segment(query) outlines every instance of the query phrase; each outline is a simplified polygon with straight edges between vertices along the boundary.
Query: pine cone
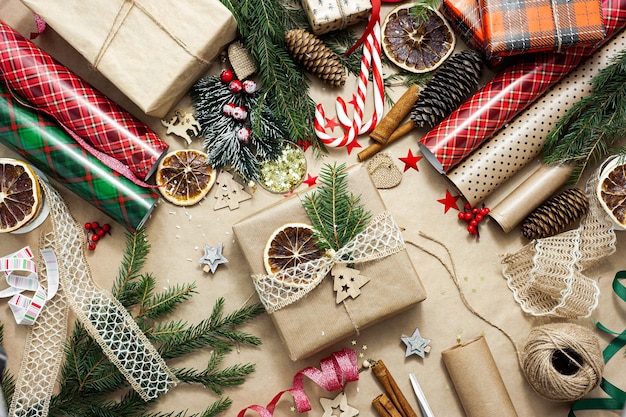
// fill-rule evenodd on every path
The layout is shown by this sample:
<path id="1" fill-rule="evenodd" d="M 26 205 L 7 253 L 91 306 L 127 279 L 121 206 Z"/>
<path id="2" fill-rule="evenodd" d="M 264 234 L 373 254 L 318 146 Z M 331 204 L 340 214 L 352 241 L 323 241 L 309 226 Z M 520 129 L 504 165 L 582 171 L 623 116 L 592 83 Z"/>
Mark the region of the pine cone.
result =
<path id="1" fill-rule="evenodd" d="M 411 112 L 411 119 L 416 127 L 434 127 L 453 111 L 477 88 L 482 69 L 482 60 L 479 52 L 472 50 L 464 50 L 449 58 L 437 71 L 433 77 L 425 86 Z"/>
<path id="2" fill-rule="evenodd" d="M 588 206 L 588 198 L 582 190 L 575 188 L 564 191 L 553 197 L 534 210 L 522 223 L 521 228 L 523 236 L 530 240 L 544 238 L 556 235 L 566 230 L 572 223 L 580 218 L 587 212 Z"/>
<path id="3" fill-rule="evenodd" d="M 343 66 L 335 53 L 328 48 L 319 38 L 303 29 L 294 29 L 287 32 L 285 38 L 288 50 L 296 60 L 302 64 L 308 71 L 322 80 L 327 84 L 336 87 L 340 87 L 344 85 L 346 81 L 346 74 Z"/>

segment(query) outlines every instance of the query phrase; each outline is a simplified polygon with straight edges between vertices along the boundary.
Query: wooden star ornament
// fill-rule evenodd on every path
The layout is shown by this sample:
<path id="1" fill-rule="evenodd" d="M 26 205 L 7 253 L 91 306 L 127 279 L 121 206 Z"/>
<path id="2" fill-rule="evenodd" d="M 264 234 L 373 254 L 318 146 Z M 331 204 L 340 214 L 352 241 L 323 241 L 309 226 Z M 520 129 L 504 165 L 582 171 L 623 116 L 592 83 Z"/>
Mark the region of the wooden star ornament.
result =
<path id="1" fill-rule="evenodd" d="M 333 399 L 320 398 L 320 402 L 324 410 L 322 417 L 353 417 L 359 415 L 359 410 L 348 405 L 346 393 L 342 392 Z"/>

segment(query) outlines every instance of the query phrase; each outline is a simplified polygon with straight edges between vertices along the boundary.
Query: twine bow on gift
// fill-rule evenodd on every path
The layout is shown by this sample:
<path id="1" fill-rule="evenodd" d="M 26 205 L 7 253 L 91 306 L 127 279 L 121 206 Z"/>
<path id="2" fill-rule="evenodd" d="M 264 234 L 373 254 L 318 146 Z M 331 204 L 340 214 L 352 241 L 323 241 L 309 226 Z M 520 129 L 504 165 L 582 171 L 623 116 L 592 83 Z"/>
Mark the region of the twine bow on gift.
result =
<path id="1" fill-rule="evenodd" d="M 329 253 L 327 255 L 269 275 L 257 274 L 252 277 L 257 292 L 268 313 L 273 313 L 301 299 L 319 285 L 331 269 L 338 264 L 355 264 L 381 259 L 399 252 L 406 248 L 401 232 L 390 213 L 386 211 L 374 217 L 366 229 L 357 235 L 348 243 L 337 251 Z"/>

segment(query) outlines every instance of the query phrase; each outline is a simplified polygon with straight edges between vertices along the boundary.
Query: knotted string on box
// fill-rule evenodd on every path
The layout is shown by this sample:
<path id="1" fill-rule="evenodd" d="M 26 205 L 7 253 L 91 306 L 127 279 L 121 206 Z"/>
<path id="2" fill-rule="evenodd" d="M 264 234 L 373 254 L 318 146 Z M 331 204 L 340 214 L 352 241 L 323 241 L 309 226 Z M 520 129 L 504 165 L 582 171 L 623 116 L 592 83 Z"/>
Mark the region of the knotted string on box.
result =
<path id="1" fill-rule="evenodd" d="M 82 325 L 135 391 L 146 401 L 156 398 L 178 382 L 161 356 L 139 328 L 134 319 L 121 303 L 107 292 L 97 287 L 93 280 L 84 255 L 84 236 L 81 228 L 72 216 L 59 193 L 46 183 L 41 182 L 41 187 L 51 208 L 52 231 L 46 237 L 43 244 L 46 248 L 52 248 L 57 256 L 63 297 L 54 297 L 51 307 L 46 308 L 33 328 L 15 389 L 20 394 L 15 396 L 11 405 L 12 416 L 47 416 L 49 400 L 59 367 L 53 367 L 45 361 L 53 351 L 60 357 L 67 330 L 66 319 L 59 319 L 67 313 L 59 311 L 68 305 Z"/>
<path id="2" fill-rule="evenodd" d="M 329 392 L 341 390 L 347 382 L 352 382 L 359 379 L 359 373 L 356 352 L 351 349 L 343 349 L 320 361 L 320 370 L 313 367 L 308 367 L 301 370 L 294 376 L 291 388 L 280 392 L 264 407 L 259 405 L 252 405 L 243 409 L 238 413 L 238 417 L 243 417 L 248 410 L 252 410 L 262 417 L 273 417 L 275 408 L 278 402 L 284 394 L 289 393 L 293 396 L 296 408 L 299 413 L 307 412 L 311 410 L 310 402 L 304 388 L 304 376 L 310 379 L 320 387 Z"/>
<path id="3" fill-rule="evenodd" d="M 211 65 L 211 62 L 204 59 L 191 51 L 187 45 L 157 19 L 142 3 L 137 0 L 122 0 L 113 23 L 94 60 L 93 67 L 97 69 L 100 62 L 121 28 L 133 8 L 137 8 L 147 17 L 160 29 L 166 34 L 179 46 L 188 54 L 199 62 L 206 65 Z"/>
<path id="4" fill-rule="evenodd" d="M 514 296 L 524 312 L 536 316 L 552 316 L 568 318 L 588 317 L 598 305 L 599 289 L 596 282 L 584 275 L 583 271 L 601 259 L 616 251 L 615 243 L 616 239 L 613 224 L 601 206 L 595 191 L 599 180 L 599 169 L 587 181 L 586 192 L 589 199 L 589 209 L 578 228 L 553 236 L 532 241 L 513 254 L 507 254 L 503 259 L 503 273 Z"/>
<path id="5" fill-rule="evenodd" d="M 399 252 L 406 248 L 401 232 L 390 213 L 385 211 L 373 218 L 366 229 L 337 251 L 326 256 L 303 263 L 293 267 L 282 270 L 270 275 L 260 274 L 253 275 L 253 282 L 262 303 L 270 314 L 283 308 L 301 299 L 319 285 L 335 264 L 342 264 L 361 263 L 381 259 Z"/>

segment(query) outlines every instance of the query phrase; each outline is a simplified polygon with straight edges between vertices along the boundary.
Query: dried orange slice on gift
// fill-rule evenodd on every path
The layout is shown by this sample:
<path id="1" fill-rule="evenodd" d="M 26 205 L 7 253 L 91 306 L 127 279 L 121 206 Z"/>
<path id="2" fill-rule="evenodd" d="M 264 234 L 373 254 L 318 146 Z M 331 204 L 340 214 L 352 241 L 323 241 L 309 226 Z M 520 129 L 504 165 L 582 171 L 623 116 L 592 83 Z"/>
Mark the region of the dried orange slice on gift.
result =
<path id="1" fill-rule="evenodd" d="M 600 176 L 597 188 L 597 194 L 600 204 L 616 224 L 621 228 L 626 229 L 626 160 L 620 160 L 620 158 L 616 158 L 607 163 Z"/>
<path id="2" fill-rule="evenodd" d="M 300 223 L 287 223 L 274 231 L 268 240 L 264 252 L 264 264 L 268 274 L 274 274 L 284 269 L 291 268 L 303 263 L 323 257 L 326 252 L 317 246 L 317 240 L 314 235 L 314 231 L 311 225 Z"/>
<path id="3" fill-rule="evenodd" d="M 209 162 L 207 154 L 201 151 L 191 149 L 172 151 L 164 156 L 159 164 L 156 174 L 156 182 L 159 187 L 158 189 L 166 200 L 176 205 L 183 206 L 189 206 L 197 203 L 205 197 L 215 182 L 217 174 L 216 171 Z"/>
<path id="4" fill-rule="evenodd" d="M 382 48 L 389 59 L 399 67 L 414 73 L 423 73 L 431 71 L 439 67 L 454 51 L 456 40 L 456 36 L 447 21 L 436 9 L 425 9 L 421 16 L 413 16 L 411 9 L 415 7 L 423 7 L 412 3 L 398 6 L 390 11 L 384 20 L 381 27 L 382 35 Z"/>
<path id="5" fill-rule="evenodd" d="M 21 161 L 9 158 L 0 158 L 0 233 L 5 233 L 14 231 L 25 225 L 35 217 L 38 213 L 42 199 L 40 187 L 35 173 L 29 165 Z"/>

